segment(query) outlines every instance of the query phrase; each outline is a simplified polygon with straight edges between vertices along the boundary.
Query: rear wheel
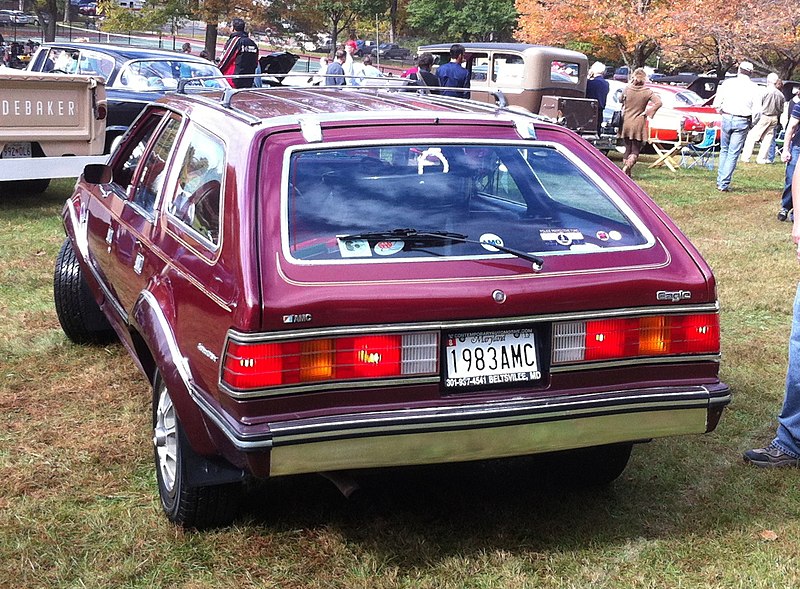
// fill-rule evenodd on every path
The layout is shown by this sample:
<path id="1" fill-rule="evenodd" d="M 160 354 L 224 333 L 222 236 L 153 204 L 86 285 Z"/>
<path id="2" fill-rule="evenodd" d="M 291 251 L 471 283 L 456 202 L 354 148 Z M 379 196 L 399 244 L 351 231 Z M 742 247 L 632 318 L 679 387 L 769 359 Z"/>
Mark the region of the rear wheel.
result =
<path id="1" fill-rule="evenodd" d="M 53 285 L 55 309 L 63 331 L 71 341 L 79 344 L 94 343 L 106 343 L 113 340 L 114 332 L 92 294 L 86 282 L 70 241 L 66 239 L 63 243 L 56 260 Z"/>
<path id="2" fill-rule="evenodd" d="M 169 392 L 158 373 L 155 379 L 153 399 L 153 433 L 154 455 L 160 499 L 163 510 L 170 521 L 186 528 L 207 528 L 229 525 L 238 513 L 242 483 L 233 483 L 214 485 L 189 485 L 190 455 L 192 451 L 182 427 Z"/>

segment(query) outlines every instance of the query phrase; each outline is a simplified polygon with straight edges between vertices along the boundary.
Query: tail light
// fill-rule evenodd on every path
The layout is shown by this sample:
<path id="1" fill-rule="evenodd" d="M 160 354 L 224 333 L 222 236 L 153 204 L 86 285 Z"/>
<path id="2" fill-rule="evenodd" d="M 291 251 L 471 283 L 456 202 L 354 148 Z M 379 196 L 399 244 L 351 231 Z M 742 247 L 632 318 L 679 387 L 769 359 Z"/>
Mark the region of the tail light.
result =
<path id="1" fill-rule="evenodd" d="M 107 110 L 106 105 L 102 104 L 97 107 L 96 112 L 96 119 L 99 120 L 103 120 L 106 118 L 107 114 Z"/>
<path id="2" fill-rule="evenodd" d="M 228 344 L 223 365 L 222 381 L 233 389 L 242 390 L 324 382 L 391 378 L 438 374 L 439 339 L 436 332 L 426 333 L 365 335 L 263 343 L 240 343 L 232 340 Z"/>
<path id="3" fill-rule="evenodd" d="M 693 116 L 685 116 L 682 120 L 682 127 L 684 131 L 691 132 L 701 132 L 705 130 L 705 124 L 698 119 L 697 117 Z"/>
<path id="4" fill-rule="evenodd" d="M 553 364 L 656 356 L 719 353 L 719 318 L 717 314 L 700 314 L 696 315 L 671 315 L 564 322 L 553 324 Z"/>

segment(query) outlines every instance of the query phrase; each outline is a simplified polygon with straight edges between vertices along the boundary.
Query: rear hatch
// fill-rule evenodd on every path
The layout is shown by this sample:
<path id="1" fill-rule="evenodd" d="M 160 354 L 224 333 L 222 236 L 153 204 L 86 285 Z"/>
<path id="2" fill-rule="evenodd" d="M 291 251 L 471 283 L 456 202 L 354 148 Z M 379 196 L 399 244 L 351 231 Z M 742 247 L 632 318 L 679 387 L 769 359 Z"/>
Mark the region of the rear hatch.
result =
<path id="1" fill-rule="evenodd" d="M 263 295 L 262 332 L 281 338 L 319 338 L 343 338 L 368 378 L 379 375 L 381 360 L 393 357 L 422 382 L 441 382 L 446 393 L 524 382 L 547 388 L 555 366 L 640 355 L 712 353 L 718 344 L 718 321 L 713 278 L 706 264 L 658 207 L 626 181 L 614 167 L 570 133 L 550 127 L 536 141 L 522 140 L 513 128 L 492 134 L 475 124 L 475 128 L 420 130 L 390 139 L 371 140 L 366 129 L 357 143 L 328 133 L 325 145 L 276 140 L 268 162 L 283 161 L 282 173 L 265 177 L 262 187 L 269 196 L 260 215 L 262 240 L 260 281 Z M 691 350 L 665 339 L 682 340 L 693 330 L 710 338 Z M 609 372 L 607 386 L 626 379 Z M 571 376 L 563 376 L 560 386 L 568 387 Z M 653 380 L 668 378 L 665 368 Z M 708 319 L 711 327 L 691 323 Z M 705 376 L 716 375 L 716 363 Z"/>

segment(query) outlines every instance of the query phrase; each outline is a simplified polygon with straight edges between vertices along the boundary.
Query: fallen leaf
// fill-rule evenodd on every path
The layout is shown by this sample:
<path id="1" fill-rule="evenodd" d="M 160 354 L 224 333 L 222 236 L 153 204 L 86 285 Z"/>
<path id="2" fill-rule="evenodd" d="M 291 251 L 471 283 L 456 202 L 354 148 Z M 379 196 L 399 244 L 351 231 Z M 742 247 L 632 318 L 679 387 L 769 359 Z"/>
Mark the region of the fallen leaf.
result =
<path id="1" fill-rule="evenodd" d="M 766 541 L 774 541 L 778 539 L 778 536 L 774 531 L 770 530 L 762 530 L 759 535 L 762 539 Z"/>

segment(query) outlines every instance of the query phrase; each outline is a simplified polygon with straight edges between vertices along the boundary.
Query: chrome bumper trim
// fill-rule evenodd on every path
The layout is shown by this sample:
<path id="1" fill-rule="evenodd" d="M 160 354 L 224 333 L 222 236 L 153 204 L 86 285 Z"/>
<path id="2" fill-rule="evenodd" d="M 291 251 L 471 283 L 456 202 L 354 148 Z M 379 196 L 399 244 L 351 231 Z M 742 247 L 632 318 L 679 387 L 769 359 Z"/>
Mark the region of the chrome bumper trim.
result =
<path id="1" fill-rule="evenodd" d="M 439 438 L 459 441 L 444 444 L 455 460 L 462 454 L 458 444 L 482 444 L 483 437 L 497 439 L 479 453 L 482 458 L 551 451 L 551 444 L 539 444 L 537 430 L 550 431 L 547 438 L 561 438 L 561 449 L 687 433 L 705 433 L 708 409 L 726 406 L 732 398 L 728 387 L 721 383 L 713 386 L 671 387 L 531 399 L 527 398 L 468 404 L 424 408 L 379 411 L 268 423 L 269 429 L 250 434 L 234 424 L 196 390 L 191 394 L 200 407 L 239 451 L 272 450 L 273 474 L 288 474 L 360 467 L 367 463 L 377 466 L 384 465 L 382 456 L 392 448 L 393 440 L 408 448 L 442 447 Z M 521 452 L 519 447 L 509 453 L 503 448 L 501 431 L 517 432 L 524 429 L 532 445 Z M 583 429 L 590 423 L 595 423 L 593 434 Z M 391 460 L 386 465 L 417 463 Z M 332 450 L 339 458 L 329 457 Z M 343 455 L 336 448 L 346 450 Z M 438 461 L 446 461 L 443 454 Z"/>

